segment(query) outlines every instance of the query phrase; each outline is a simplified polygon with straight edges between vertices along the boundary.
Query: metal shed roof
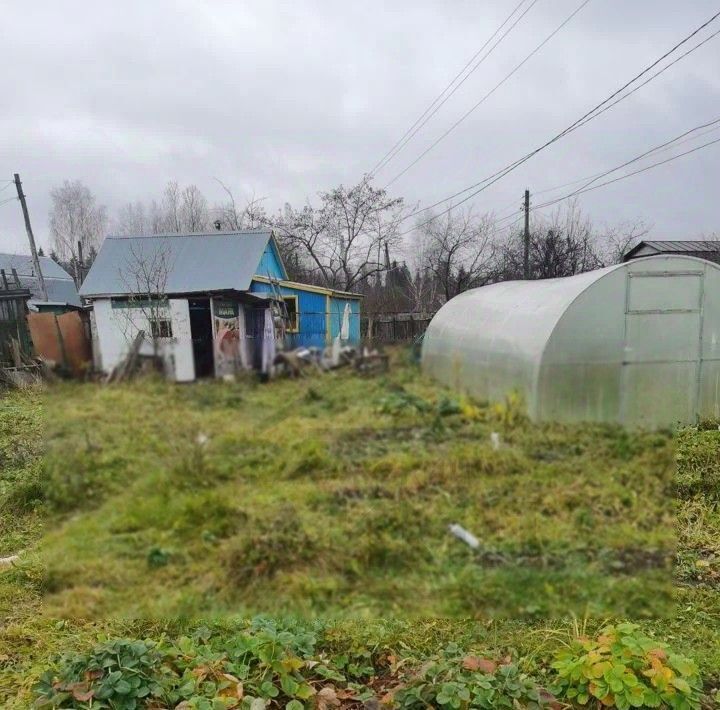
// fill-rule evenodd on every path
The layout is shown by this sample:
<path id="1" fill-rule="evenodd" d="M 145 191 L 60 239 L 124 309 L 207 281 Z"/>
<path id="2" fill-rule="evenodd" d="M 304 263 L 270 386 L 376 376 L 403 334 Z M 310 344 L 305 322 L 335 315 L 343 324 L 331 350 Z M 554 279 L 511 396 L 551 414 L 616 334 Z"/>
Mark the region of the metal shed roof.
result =
<path id="1" fill-rule="evenodd" d="M 80 306 L 81 302 L 73 279 L 62 267 L 49 257 L 40 255 L 39 259 L 48 295 L 48 302 Z M 5 270 L 8 278 L 12 278 L 12 270 L 15 269 L 24 287 L 29 288 L 33 296 L 30 303 L 44 303 L 45 300 L 41 292 L 32 257 L 28 255 L 23 255 L 0 253 L 0 269 Z"/>
<path id="2" fill-rule="evenodd" d="M 248 290 L 264 251 L 273 234 L 270 230 L 243 231 L 125 237 L 111 236 L 106 238 L 80 290 L 82 296 L 88 297 L 132 294 L 143 290 L 143 277 L 138 275 L 139 270 L 158 267 L 167 272 L 163 289 L 165 293 L 200 293 L 224 290 Z"/>
<path id="3" fill-rule="evenodd" d="M 720 241 L 714 240 L 644 240 L 628 251 L 624 258 L 625 261 L 635 257 L 656 254 L 667 254 L 671 253 L 688 254 L 699 254 L 720 253 Z"/>

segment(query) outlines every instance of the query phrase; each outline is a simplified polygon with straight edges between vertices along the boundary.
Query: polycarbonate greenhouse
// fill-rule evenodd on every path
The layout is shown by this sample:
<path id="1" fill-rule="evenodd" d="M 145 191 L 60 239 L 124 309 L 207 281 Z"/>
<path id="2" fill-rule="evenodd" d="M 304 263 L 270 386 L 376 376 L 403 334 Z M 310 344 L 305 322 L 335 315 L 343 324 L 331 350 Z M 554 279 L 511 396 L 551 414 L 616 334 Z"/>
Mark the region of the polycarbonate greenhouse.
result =
<path id="1" fill-rule="evenodd" d="M 503 401 L 512 391 L 521 395 L 531 419 L 554 421 L 600 421 L 654 427 L 720 416 L 720 265 L 697 258 L 680 256 L 652 256 L 567 278 L 499 283 L 465 292 L 443 306 L 430 323 L 423 342 L 422 365 L 425 372 L 442 383 L 484 401 Z"/>

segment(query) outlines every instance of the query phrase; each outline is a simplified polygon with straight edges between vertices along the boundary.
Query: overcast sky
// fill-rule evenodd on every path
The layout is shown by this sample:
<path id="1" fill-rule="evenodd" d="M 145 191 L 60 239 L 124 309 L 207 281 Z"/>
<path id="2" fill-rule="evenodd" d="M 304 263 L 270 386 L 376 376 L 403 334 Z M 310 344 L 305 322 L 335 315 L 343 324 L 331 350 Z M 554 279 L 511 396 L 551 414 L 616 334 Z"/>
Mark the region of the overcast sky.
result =
<path id="1" fill-rule="evenodd" d="M 340 183 L 353 184 L 376 163 L 508 15 L 519 0 L 367 0 L 361 4 L 331 0 L 35 0 L 31 3 L 3 0 L 0 30 L 0 162 L 4 180 L 21 173 L 38 242 L 48 247 L 49 191 L 65 179 L 82 179 L 113 215 L 122 203 L 159 196 L 167 180 L 197 184 L 212 203 L 224 197 L 214 177 L 223 180 L 239 195 L 255 193 L 273 210 L 286 201 L 298 203 Z M 487 176 L 536 147 L 581 116 L 717 11 L 717 3 L 709 0 L 592 0 L 581 12 L 498 91 L 390 189 L 410 201 L 429 204 Z M 720 116 L 720 36 L 595 121 L 545 151 L 477 198 L 476 208 L 505 214 L 519 205 L 524 188 L 539 191 L 614 167 L 657 143 Z M 720 144 L 586 196 L 581 203 L 596 223 L 609 224 L 637 218 L 653 224 L 656 238 L 685 238 L 720 230 L 718 203 Z M 376 179 L 381 186 L 397 174 L 513 68 L 580 4 L 580 0 L 540 0 L 444 107 Z M 0 251 L 28 251 L 18 201 L 0 204 Z M 12 194 L 13 186 L 0 181 L 0 202 Z M 698 142 L 720 137 L 719 130 Z"/>

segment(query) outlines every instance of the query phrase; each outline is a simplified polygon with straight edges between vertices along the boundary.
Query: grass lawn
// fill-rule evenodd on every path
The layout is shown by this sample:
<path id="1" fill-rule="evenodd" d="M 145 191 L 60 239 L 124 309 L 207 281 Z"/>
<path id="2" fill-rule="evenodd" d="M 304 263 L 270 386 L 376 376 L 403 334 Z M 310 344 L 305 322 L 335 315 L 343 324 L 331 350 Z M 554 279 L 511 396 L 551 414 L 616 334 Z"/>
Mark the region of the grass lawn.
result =
<path id="1" fill-rule="evenodd" d="M 191 643 L 184 656 L 195 658 L 207 646 L 230 659 L 229 639 L 288 633 L 295 641 L 310 633 L 314 646 L 292 651 L 306 660 L 325 653 L 339 688 L 351 682 L 345 656 L 366 667 L 364 683 L 347 702 L 377 690 L 367 677 L 400 680 L 403 658 L 422 663 L 452 642 L 463 659 L 470 648 L 495 661 L 511 657 L 514 669 L 547 687 L 553 656 L 581 631 L 593 636 L 608 619 L 637 621 L 639 634 L 650 634 L 698 663 L 708 695 L 720 682 L 720 435 L 717 426 L 671 433 L 629 433 L 611 426 L 539 426 L 526 422 L 516 401 L 490 407 L 455 396 L 425 380 L 399 357 L 388 377 L 364 379 L 347 372 L 268 384 L 206 382 L 183 387 L 152 380 L 114 386 L 60 384 L 41 392 L 12 393 L 0 400 L 0 557 L 22 551 L 20 564 L 0 575 L 0 700 L 25 708 L 32 687 L 58 651 L 87 651 L 99 637 L 150 638 L 174 648 Z M 475 551 L 448 533 L 450 523 L 462 524 L 479 538 Z M 452 649 L 436 663 L 452 665 Z M 306 701 L 282 688 L 279 697 Z M 75 700 L 63 707 L 98 707 Z M 246 620 L 265 613 L 259 628 Z M 443 706 L 442 700 L 423 698 L 416 701 Z M 412 706 L 400 693 L 394 703 Z"/>

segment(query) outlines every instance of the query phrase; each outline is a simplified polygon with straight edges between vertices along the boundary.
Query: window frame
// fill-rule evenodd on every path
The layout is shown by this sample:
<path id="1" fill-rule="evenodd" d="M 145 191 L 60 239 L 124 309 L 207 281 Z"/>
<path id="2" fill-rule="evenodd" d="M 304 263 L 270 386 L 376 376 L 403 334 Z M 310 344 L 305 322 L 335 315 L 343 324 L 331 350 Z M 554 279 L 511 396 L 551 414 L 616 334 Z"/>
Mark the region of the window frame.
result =
<path id="1" fill-rule="evenodd" d="M 300 321 L 299 300 L 299 296 L 296 294 L 291 294 L 289 295 L 280 295 L 286 305 L 286 311 L 290 317 L 290 312 L 287 306 L 287 301 L 293 300 L 295 305 L 294 310 L 294 328 L 290 322 L 285 332 L 292 333 L 300 333 Z M 291 321 L 289 317 L 287 321 Z"/>
<path id="2" fill-rule="evenodd" d="M 168 340 L 174 338 L 171 317 L 169 316 L 155 316 L 148 319 L 150 324 L 151 332 L 151 337 L 155 340 Z M 163 325 L 165 325 L 167 334 L 163 335 Z"/>

